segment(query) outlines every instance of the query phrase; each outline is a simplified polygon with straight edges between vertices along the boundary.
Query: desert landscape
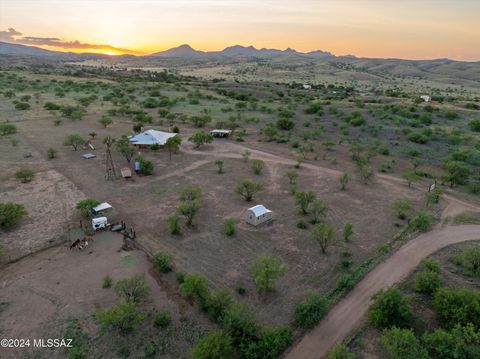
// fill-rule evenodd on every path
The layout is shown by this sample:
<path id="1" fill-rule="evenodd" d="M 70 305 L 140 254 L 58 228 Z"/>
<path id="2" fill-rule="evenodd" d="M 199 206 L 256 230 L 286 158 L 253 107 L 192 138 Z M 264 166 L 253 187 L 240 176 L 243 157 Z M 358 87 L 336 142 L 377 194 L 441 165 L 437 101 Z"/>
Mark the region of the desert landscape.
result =
<path id="1" fill-rule="evenodd" d="M 218 51 L 199 51 L 186 44 L 146 55 L 70 52 L 31 46 L 10 30 L 2 32 L 15 40 L 0 43 L 0 334 L 11 341 L 0 348 L 1 358 L 191 358 L 195 359 L 314 358 L 344 359 L 359 358 L 474 358 L 480 355 L 480 195 L 480 62 L 443 59 L 412 60 L 338 56 L 326 51 L 297 51 L 234 45 Z M 70 345 L 34 347 L 34 338 L 71 338 Z"/>

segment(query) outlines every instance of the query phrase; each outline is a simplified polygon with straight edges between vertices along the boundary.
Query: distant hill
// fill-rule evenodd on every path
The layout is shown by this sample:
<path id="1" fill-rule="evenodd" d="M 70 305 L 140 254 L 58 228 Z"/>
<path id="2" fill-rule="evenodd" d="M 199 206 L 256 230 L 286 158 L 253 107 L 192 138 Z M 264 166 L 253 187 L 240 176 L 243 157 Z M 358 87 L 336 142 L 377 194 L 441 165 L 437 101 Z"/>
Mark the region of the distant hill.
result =
<path id="1" fill-rule="evenodd" d="M 43 57 L 48 56 L 54 56 L 63 55 L 68 54 L 64 52 L 54 51 L 48 50 L 36 47 L 17 44 L 8 43 L 4 42 L 0 42 L 0 55 L 33 56 L 39 56 Z"/>
<path id="2" fill-rule="evenodd" d="M 167 50 L 151 54 L 150 56 L 157 57 L 174 57 L 189 58 L 202 56 L 206 52 L 194 50 L 190 45 L 186 44 L 185 44 Z"/>

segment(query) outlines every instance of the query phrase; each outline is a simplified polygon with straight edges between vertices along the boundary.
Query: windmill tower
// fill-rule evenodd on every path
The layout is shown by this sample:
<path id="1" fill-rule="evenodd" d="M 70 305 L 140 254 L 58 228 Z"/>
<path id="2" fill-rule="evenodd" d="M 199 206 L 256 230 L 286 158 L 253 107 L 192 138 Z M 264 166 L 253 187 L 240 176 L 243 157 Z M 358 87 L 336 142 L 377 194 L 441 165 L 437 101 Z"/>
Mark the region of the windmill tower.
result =
<path id="1" fill-rule="evenodd" d="M 111 146 L 113 143 L 113 139 L 109 136 L 108 136 L 104 138 L 103 142 L 105 143 L 106 147 L 105 161 L 106 169 L 105 176 L 107 180 L 115 179 L 116 177 L 116 173 L 114 164 L 113 159 L 111 153 Z"/>

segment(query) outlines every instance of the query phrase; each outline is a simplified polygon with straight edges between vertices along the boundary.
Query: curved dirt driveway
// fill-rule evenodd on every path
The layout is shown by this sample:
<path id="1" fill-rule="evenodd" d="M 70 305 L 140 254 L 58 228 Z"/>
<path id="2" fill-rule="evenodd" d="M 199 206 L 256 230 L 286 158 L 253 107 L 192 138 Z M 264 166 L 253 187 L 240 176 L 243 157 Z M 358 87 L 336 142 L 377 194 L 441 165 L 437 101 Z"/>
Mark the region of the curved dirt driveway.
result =
<path id="1" fill-rule="evenodd" d="M 350 332 L 359 326 L 365 318 L 370 304 L 370 297 L 380 289 L 389 287 L 405 279 L 418 265 L 423 258 L 446 246 L 461 242 L 480 239 L 480 225 L 461 225 L 445 227 L 425 233 L 410 241 L 404 245 L 385 261 L 376 267 L 344 298 L 334 306 L 320 324 L 302 338 L 300 342 L 288 352 L 285 358 L 290 359 L 319 359 L 325 356 L 334 345 L 348 336 Z"/>

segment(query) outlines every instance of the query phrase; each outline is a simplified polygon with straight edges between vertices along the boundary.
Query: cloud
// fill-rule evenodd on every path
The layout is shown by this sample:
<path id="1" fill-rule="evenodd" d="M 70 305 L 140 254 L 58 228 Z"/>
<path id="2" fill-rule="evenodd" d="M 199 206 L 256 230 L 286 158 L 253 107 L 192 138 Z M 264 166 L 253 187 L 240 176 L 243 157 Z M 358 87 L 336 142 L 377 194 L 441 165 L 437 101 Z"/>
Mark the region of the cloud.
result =
<path id="1" fill-rule="evenodd" d="M 26 36 L 12 28 L 9 28 L 8 31 L 0 31 L 0 41 L 4 41 L 7 42 L 33 46 L 48 46 L 66 49 L 70 49 L 101 50 L 122 53 L 135 54 L 139 52 L 123 48 L 116 47 L 106 44 L 95 44 L 83 43 L 77 40 L 73 41 L 66 41 L 62 39 L 54 37 L 44 37 Z"/>
<path id="2" fill-rule="evenodd" d="M 15 42 L 15 37 L 23 36 L 21 35 L 23 34 L 19 32 L 12 28 L 8 28 L 8 30 L 6 31 L 0 31 L 0 41 L 9 42 Z"/>

